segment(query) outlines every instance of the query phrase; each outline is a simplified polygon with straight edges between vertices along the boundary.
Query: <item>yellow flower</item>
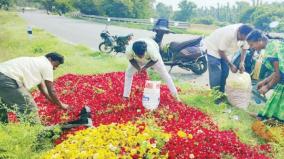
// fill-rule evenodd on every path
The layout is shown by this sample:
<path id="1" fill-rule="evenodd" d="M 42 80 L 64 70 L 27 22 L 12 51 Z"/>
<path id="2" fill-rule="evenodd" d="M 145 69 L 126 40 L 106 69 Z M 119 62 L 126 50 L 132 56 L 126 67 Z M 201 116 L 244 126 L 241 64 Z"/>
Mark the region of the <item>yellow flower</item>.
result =
<path id="1" fill-rule="evenodd" d="M 168 119 L 173 119 L 174 116 L 172 115 L 168 115 Z"/>
<path id="2" fill-rule="evenodd" d="M 163 158 L 167 158 L 167 155 L 160 155 L 160 149 L 169 139 L 172 135 L 164 133 L 162 130 L 151 125 L 151 127 L 145 125 L 145 130 L 141 133 L 138 128 L 137 128 L 139 124 L 134 124 L 130 122 L 124 124 L 119 124 L 101 125 L 96 128 L 91 128 L 84 130 L 76 132 L 74 135 L 70 135 L 68 139 L 58 145 L 53 149 L 46 153 L 40 158 L 47 159 L 77 158 L 105 158 L 109 159 L 118 158 L 131 158 L 131 155 L 137 154 L 139 151 L 139 155 L 143 156 L 151 155 L 151 157 Z M 152 145 L 146 141 L 151 139 L 155 139 L 157 141 L 156 145 Z"/>
<path id="3" fill-rule="evenodd" d="M 188 138 L 191 139 L 193 139 L 193 135 L 192 134 L 188 134 Z"/>
<path id="4" fill-rule="evenodd" d="M 179 137 L 184 138 L 188 137 L 187 136 L 187 134 L 183 131 L 179 130 L 181 131 L 177 131 L 179 132 L 177 133 Z"/>
<path id="5" fill-rule="evenodd" d="M 137 151 L 136 149 L 131 149 L 130 153 L 132 154 L 130 155 L 134 155 L 138 152 Z"/>

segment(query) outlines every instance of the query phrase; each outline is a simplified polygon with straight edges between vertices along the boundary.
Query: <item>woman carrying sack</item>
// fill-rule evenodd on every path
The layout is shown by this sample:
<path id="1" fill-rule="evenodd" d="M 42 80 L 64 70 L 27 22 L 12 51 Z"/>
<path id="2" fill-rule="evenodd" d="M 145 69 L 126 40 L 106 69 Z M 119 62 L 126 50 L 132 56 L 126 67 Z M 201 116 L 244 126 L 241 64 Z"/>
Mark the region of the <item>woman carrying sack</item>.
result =
<path id="1" fill-rule="evenodd" d="M 283 122 L 284 120 L 284 43 L 277 40 L 269 41 L 267 37 L 263 35 L 260 31 L 256 30 L 248 34 L 247 41 L 251 48 L 258 50 L 265 49 L 264 59 L 265 65 L 269 70 L 273 71 L 273 73 L 262 81 L 258 83 L 257 88 L 260 93 L 263 94 L 267 93 L 269 90 L 275 86 L 274 92 L 271 97 L 266 103 L 264 110 L 260 111 L 257 115 L 263 119 L 274 118 Z"/>

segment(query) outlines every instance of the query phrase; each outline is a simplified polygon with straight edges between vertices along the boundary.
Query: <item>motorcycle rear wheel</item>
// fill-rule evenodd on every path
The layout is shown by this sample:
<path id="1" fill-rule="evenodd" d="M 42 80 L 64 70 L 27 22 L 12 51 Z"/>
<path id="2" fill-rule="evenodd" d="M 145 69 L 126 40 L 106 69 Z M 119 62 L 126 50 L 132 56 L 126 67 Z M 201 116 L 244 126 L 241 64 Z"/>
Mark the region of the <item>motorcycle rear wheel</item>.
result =
<path id="1" fill-rule="evenodd" d="M 207 61 L 205 57 L 198 59 L 195 65 L 190 68 L 192 71 L 193 72 L 198 75 L 200 75 L 206 72 L 207 70 Z"/>
<path id="2" fill-rule="evenodd" d="M 113 47 L 111 46 L 105 45 L 107 44 L 103 42 L 99 44 L 99 50 L 104 53 L 111 53 L 113 51 Z"/>

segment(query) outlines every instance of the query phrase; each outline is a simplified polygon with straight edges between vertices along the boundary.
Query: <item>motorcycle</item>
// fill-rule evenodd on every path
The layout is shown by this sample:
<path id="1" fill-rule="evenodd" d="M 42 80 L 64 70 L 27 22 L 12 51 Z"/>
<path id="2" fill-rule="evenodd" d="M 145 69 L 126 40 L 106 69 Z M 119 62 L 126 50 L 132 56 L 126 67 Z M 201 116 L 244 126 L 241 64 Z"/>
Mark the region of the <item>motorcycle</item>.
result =
<path id="1" fill-rule="evenodd" d="M 158 19 L 152 31 L 156 33 L 154 39 L 157 43 L 159 45 L 160 51 L 161 56 L 165 64 L 166 65 L 171 67 L 170 72 L 174 66 L 177 66 L 188 71 L 191 71 L 198 75 L 200 75 L 207 71 L 207 67 L 206 52 L 205 52 L 200 49 L 202 37 L 200 37 L 182 42 L 180 43 L 176 42 L 172 42 L 164 49 L 162 49 L 161 44 L 163 38 L 165 34 L 174 33 L 169 30 L 168 24 L 169 26 L 169 23 L 167 19 Z"/>
<path id="2" fill-rule="evenodd" d="M 273 73 L 273 72 L 267 69 L 265 65 L 265 61 L 262 58 L 262 52 L 260 51 L 256 51 L 253 49 L 249 49 L 246 53 L 245 62 L 244 60 L 245 67 L 245 71 L 250 74 L 251 74 L 252 84 L 252 88 L 253 86 L 252 92 L 255 98 L 256 103 L 261 103 L 261 101 L 266 102 L 267 100 L 268 99 L 264 96 L 260 95 L 256 88 L 257 87 L 257 83 L 263 80 L 267 77 Z M 232 63 L 238 68 L 239 68 L 241 56 L 241 52 L 239 51 L 234 55 L 232 59 Z M 265 33 L 266 37 L 270 40 L 279 40 L 282 42 L 284 42 L 284 38 L 280 37 L 273 36 L 268 33 Z M 270 24 L 270 28 L 274 28 L 278 26 L 277 22 L 273 22 Z M 260 65 L 257 67 L 255 66 Z"/>
<path id="3" fill-rule="evenodd" d="M 99 50 L 102 52 L 107 53 L 111 53 L 113 51 L 117 53 L 125 53 L 126 49 L 126 45 L 128 45 L 129 41 L 132 39 L 133 35 L 134 34 L 129 34 L 125 36 L 112 36 L 109 32 L 108 30 L 104 30 L 100 35 L 103 41 L 99 45 Z"/>

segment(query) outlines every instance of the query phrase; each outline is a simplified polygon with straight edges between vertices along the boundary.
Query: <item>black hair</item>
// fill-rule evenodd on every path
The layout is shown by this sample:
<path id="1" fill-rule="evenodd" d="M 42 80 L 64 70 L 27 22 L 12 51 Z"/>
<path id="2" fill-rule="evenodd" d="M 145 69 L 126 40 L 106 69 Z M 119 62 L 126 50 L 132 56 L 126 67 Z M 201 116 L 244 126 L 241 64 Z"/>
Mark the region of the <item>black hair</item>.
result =
<path id="1" fill-rule="evenodd" d="M 134 41 L 132 48 L 135 54 L 138 55 L 144 55 L 147 50 L 147 46 L 146 42 L 142 41 L 136 41 L 135 43 Z"/>
<path id="2" fill-rule="evenodd" d="M 51 52 L 45 55 L 46 58 L 49 58 L 53 61 L 57 61 L 61 64 L 65 63 L 64 62 L 64 56 L 63 56 L 56 52 Z"/>
<path id="3" fill-rule="evenodd" d="M 246 40 L 248 41 L 246 42 L 257 42 L 262 40 L 267 39 L 262 33 L 260 30 L 255 30 L 253 31 L 248 35 Z"/>
<path id="4" fill-rule="evenodd" d="M 239 32 L 241 35 L 245 35 L 246 37 L 252 30 L 253 32 L 253 27 L 249 25 L 245 24 L 241 25 L 239 28 Z"/>

